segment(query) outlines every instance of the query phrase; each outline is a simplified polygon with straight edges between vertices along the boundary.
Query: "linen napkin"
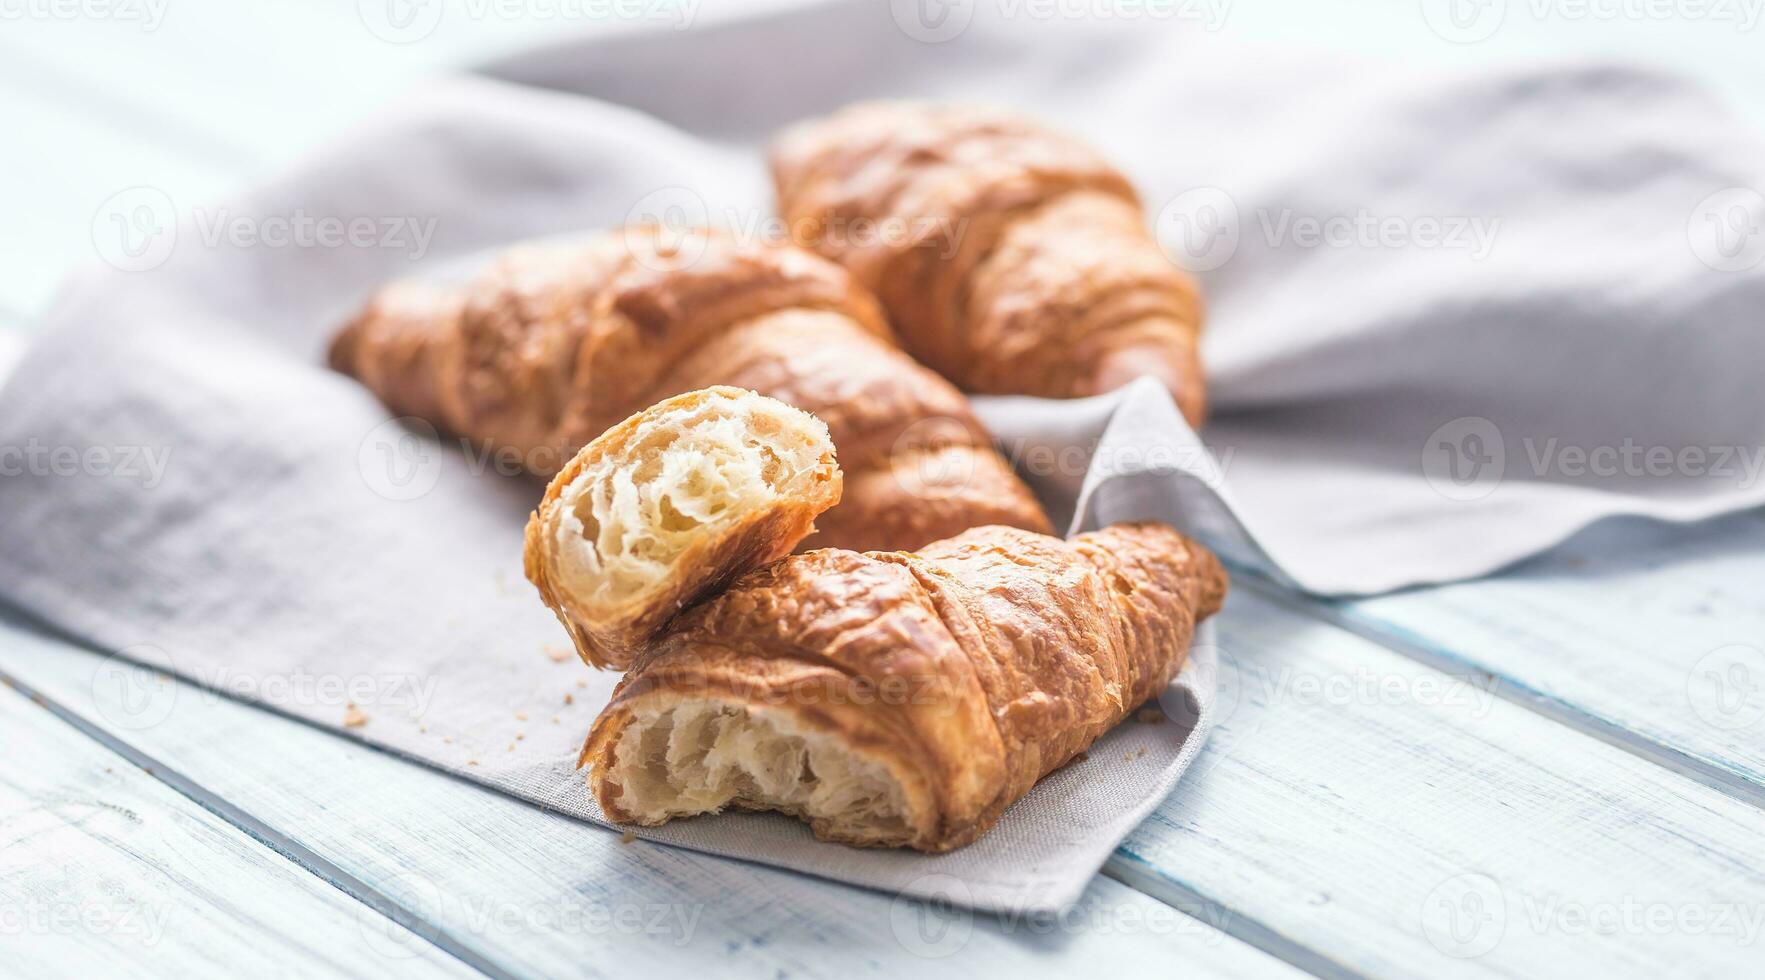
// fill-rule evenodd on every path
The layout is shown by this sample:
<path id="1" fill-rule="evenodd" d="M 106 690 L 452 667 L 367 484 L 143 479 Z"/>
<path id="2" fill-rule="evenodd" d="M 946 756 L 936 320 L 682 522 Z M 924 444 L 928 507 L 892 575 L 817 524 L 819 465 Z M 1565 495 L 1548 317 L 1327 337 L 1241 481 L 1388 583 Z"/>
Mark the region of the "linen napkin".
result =
<path id="1" fill-rule="evenodd" d="M 1484 573 L 1547 547 L 1595 520 L 1627 513 L 1686 520 L 1757 504 L 1765 397 L 1756 381 L 1765 280 L 1758 142 L 1681 82 L 1615 67 L 1549 68 L 1470 77 L 1268 60 L 1187 24 L 1040 24 L 971 5 L 954 35 L 915 19 L 913 4 L 821 4 L 725 23 L 573 43 L 425 86 L 345 140 L 241 199 L 180 208 L 149 187 L 122 194 L 98 249 L 111 265 L 72 279 L 0 399 L 0 597 L 118 657 L 94 682 L 136 684 L 122 664 L 151 664 L 576 816 L 601 820 L 573 765 L 576 748 L 614 679 L 582 668 L 520 574 L 521 527 L 539 487 L 413 420 L 398 420 L 321 361 L 327 336 L 380 282 L 402 275 L 454 276 L 501 242 L 651 219 L 701 221 L 764 236 L 771 208 L 759 147 L 778 126 L 870 95 L 924 96 L 1014 104 L 1092 140 L 1136 178 L 1166 250 L 1200 272 L 1212 305 L 1206 347 L 1216 413 L 1200 441 L 1150 381 L 1080 402 L 982 398 L 982 415 L 1059 522 L 1075 530 L 1135 517 L 1169 520 L 1235 560 L 1319 593 L 1365 592 Z M 796 822 L 760 814 L 681 821 L 642 836 L 879 888 L 996 910 L 1048 910 L 1074 900 L 1118 840 L 1170 790 L 1207 736 L 1217 662 L 1207 635 L 1163 703 L 1179 724 L 1121 726 L 1079 763 L 1049 777 L 976 845 L 938 857 L 820 845 Z M 141 725 L 176 707 L 154 686 L 116 724 Z"/>

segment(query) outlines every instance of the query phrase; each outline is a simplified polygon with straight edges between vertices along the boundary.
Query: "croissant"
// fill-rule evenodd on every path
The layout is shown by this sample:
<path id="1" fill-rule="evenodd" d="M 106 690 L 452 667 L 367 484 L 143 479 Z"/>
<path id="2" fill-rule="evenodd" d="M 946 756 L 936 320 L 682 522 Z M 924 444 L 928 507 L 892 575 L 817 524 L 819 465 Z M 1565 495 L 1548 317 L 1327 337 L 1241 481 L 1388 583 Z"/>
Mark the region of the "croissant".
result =
<path id="1" fill-rule="evenodd" d="M 908 352 L 969 392 L 1064 398 L 1098 394 L 1145 374 L 1162 381 L 1190 423 L 1200 425 L 1207 405 L 1198 348 L 1203 306 L 1194 280 L 1167 261 L 1145 225 L 1139 198 L 1127 178 L 1084 144 L 1021 118 L 991 110 L 900 102 L 862 103 L 789 130 L 776 143 L 771 161 L 779 207 L 797 241 L 844 265 L 883 301 Z"/>
<path id="2" fill-rule="evenodd" d="M 1045 532 L 1047 519 L 956 388 L 897 349 L 876 301 L 840 267 L 796 248 L 740 242 L 725 234 L 635 226 L 585 242 L 518 245 L 464 287 L 404 281 L 384 288 L 332 342 L 331 365 L 359 379 L 397 414 L 422 417 L 447 430 L 516 455 L 527 470 L 549 478 L 591 438 L 665 396 L 715 384 L 749 389 L 813 413 L 825 422 L 847 474 L 843 501 L 820 518 L 816 545 L 882 549 L 913 548 L 972 526 L 996 522 Z"/>
<path id="3" fill-rule="evenodd" d="M 525 572 L 569 632 L 582 658 L 592 666 L 624 670 L 670 617 L 749 570 L 782 557 L 811 532 L 816 516 L 839 500 L 842 479 L 825 425 L 809 414 L 741 389 L 719 387 L 675 396 L 629 418 L 591 441 L 551 482 L 526 531 Z"/>
<path id="4" fill-rule="evenodd" d="M 851 844 L 947 851 L 975 840 L 1045 774 L 1061 766 L 1167 685 L 1185 659 L 1197 621 L 1219 610 L 1227 582 L 1211 553 L 1161 524 L 1126 524 L 1078 536 L 1070 542 L 1014 528 L 983 526 L 908 554 L 827 549 L 797 554 L 741 577 L 730 589 L 674 619 L 619 685 L 586 741 L 581 757 L 602 810 L 614 821 L 647 825 L 728 808 L 780 811 L 804 819 L 819 838 Z"/>

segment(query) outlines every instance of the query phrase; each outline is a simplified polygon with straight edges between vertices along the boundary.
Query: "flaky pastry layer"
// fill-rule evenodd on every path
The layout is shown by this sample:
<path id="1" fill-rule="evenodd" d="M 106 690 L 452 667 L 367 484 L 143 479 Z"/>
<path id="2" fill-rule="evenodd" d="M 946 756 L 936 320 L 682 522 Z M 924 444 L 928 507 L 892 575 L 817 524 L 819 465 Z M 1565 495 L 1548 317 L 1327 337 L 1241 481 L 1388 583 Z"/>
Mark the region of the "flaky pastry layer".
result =
<path id="1" fill-rule="evenodd" d="M 594 439 L 553 479 L 527 527 L 525 561 L 528 576 L 570 632 L 582 657 L 595 667 L 625 668 L 669 617 L 744 573 L 789 553 L 812 529 L 816 516 L 839 501 L 841 475 L 825 425 L 808 413 L 742 389 L 718 387 L 677 395 L 635 415 Z"/>

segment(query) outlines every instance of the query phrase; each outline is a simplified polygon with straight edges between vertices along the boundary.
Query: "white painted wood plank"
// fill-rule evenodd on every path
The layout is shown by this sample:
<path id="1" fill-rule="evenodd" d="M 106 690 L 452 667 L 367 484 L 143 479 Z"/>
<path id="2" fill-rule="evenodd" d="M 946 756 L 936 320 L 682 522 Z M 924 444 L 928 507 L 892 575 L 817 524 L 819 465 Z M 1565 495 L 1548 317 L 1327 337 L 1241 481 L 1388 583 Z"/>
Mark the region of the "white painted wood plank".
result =
<path id="1" fill-rule="evenodd" d="M 288 974 L 382 974 L 373 938 L 391 923 L 170 789 L 16 692 L 0 689 L 0 972 L 0 977 L 233 977 L 253 973 L 271 961 Z M 417 939 L 390 972 L 412 976 L 474 976 L 474 972 L 426 942 Z"/>
<path id="2" fill-rule="evenodd" d="M 1758 973 L 1765 920 L 1765 820 L 1756 808 L 1490 695 L 1477 674 L 1459 680 L 1240 588 L 1220 619 L 1229 705 L 1236 704 L 1178 792 L 1127 840 L 1114 866 L 1125 880 L 1164 898 L 1208 900 L 1266 929 L 1264 946 L 1318 951 L 1327 963 L 1290 957 L 1316 972 L 1388 977 L 1597 976 L 1744 976 Z"/>
<path id="3" fill-rule="evenodd" d="M 768 977 L 779 975 L 973 977 L 1033 970 L 1054 975 L 1159 969 L 1196 977 L 1295 977 L 1303 974 L 1200 921 L 1109 879 L 1098 878 L 1079 905 L 1055 920 L 973 917 L 767 868 L 638 842 L 623 844 L 619 834 L 542 810 L 178 681 L 130 689 L 131 673 L 106 672 L 105 658 L 7 628 L 0 635 L 0 667 L 256 820 L 433 924 L 432 935 L 514 973 L 551 976 L 689 975 Z"/>
<path id="4" fill-rule="evenodd" d="M 1554 552 L 1499 577 L 1326 606 L 1326 611 L 1376 638 L 1390 638 L 1426 661 L 1491 672 L 1519 697 L 1563 720 L 1672 766 L 1694 769 L 1708 781 L 1756 801 L 1765 800 L 1765 577 L 1765 522 L 1755 515 L 1739 515 L 1688 527 L 1642 522 L 1613 523 L 1577 538 Z"/>

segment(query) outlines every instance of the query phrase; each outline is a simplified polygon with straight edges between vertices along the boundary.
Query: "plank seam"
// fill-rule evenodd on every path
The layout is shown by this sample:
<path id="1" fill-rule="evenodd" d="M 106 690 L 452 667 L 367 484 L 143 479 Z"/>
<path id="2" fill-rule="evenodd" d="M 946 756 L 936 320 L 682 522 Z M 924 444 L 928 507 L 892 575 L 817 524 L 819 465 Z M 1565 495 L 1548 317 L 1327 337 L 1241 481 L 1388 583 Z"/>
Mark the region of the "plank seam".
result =
<path id="1" fill-rule="evenodd" d="M 0 670 L 0 681 L 15 691 L 180 795 L 341 892 L 387 918 L 477 972 L 497 980 L 516 980 L 518 975 L 460 943 L 446 931 L 344 869 L 132 745 L 117 738 L 72 709 L 48 697 L 8 671 Z"/>
<path id="2" fill-rule="evenodd" d="M 1117 849 L 1101 870 L 1104 875 L 1181 913 L 1209 923 L 1226 935 L 1321 980 L 1370 980 L 1370 975 L 1358 972 L 1292 939 L 1257 919 L 1194 890 L 1191 886 L 1163 874 L 1143 858 L 1123 847 Z M 1191 909 L 1208 913 L 1199 916 Z"/>
<path id="3" fill-rule="evenodd" d="M 327 859 L 102 729 L 71 709 L 38 695 L 17 677 L 0 668 L 0 679 L 198 804 L 347 893 L 491 977 L 514 976 L 470 951 L 443 944 L 439 928 L 421 933 L 406 920 L 424 921 Z M 1100 873 L 1180 913 L 1214 925 L 1223 933 L 1296 968 L 1326 980 L 1367 980 L 1310 948 L 1301 946 L 1241 910 L 1231 909 L 1159 876 L 1137 873 L 1122 865 L 1145 862 L 1125 846 L 1116 848 Z M 498 788 L 480 784 L 426 762 L 368 742 L 352 739 L 312 720 L 240 698 L 222 689 L 217 694 L 251 709 L 271 713 L 396 760 L 466 784 L 479 791 L 495 793 L 541 809 L 547 808 Z M 26 628 L 35 629 L 81 653 L 102 656 L 103 651 L 15 607 L 12 611 Z M 839 883 L 791 868 L 774 869 L 815 883 L 838 887 Z M 195 684 L 177 675 L 164 674 L 175 684 Z M 702 855 L 712 860 L 742 860 Z M 584 827 L 605 830 L 585 821 Z M 1191 908 L 1208 914 L 1199 917 Z M 1146 886 L 1155 881 L 1157 891 Z"/>
<path id="4" fill-rule="evenodd" d="M 1452 676 L 1474 675 L 1487 682 L 1490 693 L 1529 712 L 1754 807 L 1765 809 L 1765 788 L 1719 766 L 1503 674 L 1496 673 L 1459 654 L 1405 633 L 1399 628 L 1368 617 L 1357 616 L 1328 602 L 1291 591 L 1253 571 L 1234 567 L 1234 582 L 1287 609 L 1375 644 L 1399 656 Z"/>

